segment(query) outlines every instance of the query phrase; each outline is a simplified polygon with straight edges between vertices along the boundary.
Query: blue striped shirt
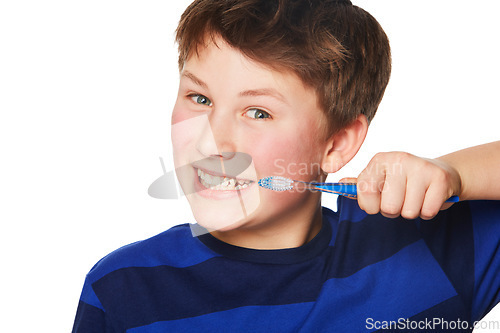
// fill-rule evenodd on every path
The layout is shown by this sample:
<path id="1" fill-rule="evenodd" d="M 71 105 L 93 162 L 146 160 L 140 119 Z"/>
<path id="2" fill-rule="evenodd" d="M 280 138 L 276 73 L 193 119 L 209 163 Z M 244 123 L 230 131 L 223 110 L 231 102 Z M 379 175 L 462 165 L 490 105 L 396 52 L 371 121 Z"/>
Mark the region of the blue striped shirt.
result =
<path id="1" fill-rule="evenodd" d="M 323 227 L 314 239 L 299 248 L 276 250 L 255 250 L 229 245 L 208 234 L 194 238 L 189 224 L 176 226 L 152 238 L 125 246 L 111 253 L 96 264 L 87 276 L 77 311 L 73 332 L 366 332 L 388 327 L 397 331 L 418 326 L 426 331 L 442 332 L 460 322 L 464 331 L 472 331 L 472 322 L 481 318 L 500 301 L 500 201 L 459 202 L 430 221 L 385 218 L 381 215 L 368 215 L 359 208 L 356 201 L 339 197 L 337 213 L 323 207 Z M 444 324 L 437 326 L 436 317 Z"/>

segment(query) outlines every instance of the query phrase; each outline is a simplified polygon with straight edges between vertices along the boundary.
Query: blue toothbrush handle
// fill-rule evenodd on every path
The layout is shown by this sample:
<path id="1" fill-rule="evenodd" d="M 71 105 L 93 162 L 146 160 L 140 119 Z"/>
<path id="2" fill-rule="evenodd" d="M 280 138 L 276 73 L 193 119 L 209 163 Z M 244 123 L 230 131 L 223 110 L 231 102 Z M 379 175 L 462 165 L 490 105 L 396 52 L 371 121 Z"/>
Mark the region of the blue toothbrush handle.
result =
<path id="1" fill-rule="evenodd" d="M 357 187 L 355 183 L 312 183 L 315 189 L 324 192 L 329 193 L 333 193 L 337 194 L 351 198 L 357 198 Z M 459 196 L 453 196 L 446 200 L 446 202 L 459 202 Z"/>

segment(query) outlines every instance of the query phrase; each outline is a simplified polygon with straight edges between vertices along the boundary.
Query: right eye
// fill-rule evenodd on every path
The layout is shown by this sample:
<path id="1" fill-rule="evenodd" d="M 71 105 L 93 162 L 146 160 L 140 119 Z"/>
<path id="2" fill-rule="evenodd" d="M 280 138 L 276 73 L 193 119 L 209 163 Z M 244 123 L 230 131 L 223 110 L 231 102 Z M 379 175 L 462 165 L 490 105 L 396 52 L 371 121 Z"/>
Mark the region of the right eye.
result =
<path id="1" fill-rule="evenodd" d="M 194 102 L 201 105 L 210 106 L 212 105 L 212 103 L 210 99 L 202 95 L 198 94 L 194 94 L 189 96 L 193 102 Z"/>

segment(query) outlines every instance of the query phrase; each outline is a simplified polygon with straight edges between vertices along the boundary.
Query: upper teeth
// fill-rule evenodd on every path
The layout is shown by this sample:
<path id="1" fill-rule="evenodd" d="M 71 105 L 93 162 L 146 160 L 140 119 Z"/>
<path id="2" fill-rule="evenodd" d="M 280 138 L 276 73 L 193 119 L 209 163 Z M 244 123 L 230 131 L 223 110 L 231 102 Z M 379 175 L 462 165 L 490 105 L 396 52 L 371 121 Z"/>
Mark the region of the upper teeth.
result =
<path id="1" fill-rule="evenodd" d="M 205 187 L 210 188 L 216 190 L 237 190 L 242 189 L 248 187 L 251 181 L 247 180 L 237 180 L 234 178 L 222 177 L 208 174 L 198 168 L 197 170 L 200 181 Z"/>

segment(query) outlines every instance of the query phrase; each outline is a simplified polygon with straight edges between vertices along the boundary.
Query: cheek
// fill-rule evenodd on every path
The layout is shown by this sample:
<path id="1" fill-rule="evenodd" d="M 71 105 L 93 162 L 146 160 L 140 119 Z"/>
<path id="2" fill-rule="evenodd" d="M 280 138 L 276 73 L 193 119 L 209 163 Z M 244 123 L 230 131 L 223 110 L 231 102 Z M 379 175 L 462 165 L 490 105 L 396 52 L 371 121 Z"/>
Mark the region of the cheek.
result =
<path id="1" fill-rule="evenodd" d="M 187 107 L 181 103 L 178 98 L 172 112 L 171 123 L 173 125 L 175 125 L 181 122 L 189 119 L 193 117 L 192 113 L 190 113 Z"/>
<path id="2" fill-rule="evenodd" d="M 186 130 L 189 125 L 185 118 L 181 118 L 182 114 L 180 113 L 176 113 L 175 109 L 172 115 L 171 136 L 171 140 L 173 148 L 174 153 L 174 157 L 180 152 L 181 148 L 187 145 L 190 140 L 188 133 Z"/>
<path id="3" fill-rule="evenodd" d="M 187 109 L 179 107 L 176 105 L 172 113 L 171 138 L 174 154 L 174 158 L 179 155 L 183 155 L 193 149 L 196 142 L 201 134 L 208 126 L 208 119 L 206 115 L 197 113 L 189 112 Z"/>
<path id="4" fill-rule="evenodd" d="M 290 131 L 285 135 L 268 135 L 256 136 L 260 139 L 252 145 L 246 147 L 245 151 L 251 155 L 254 161 L 259 177 L 263 177 L 273 175 L 281 175 L 289 178 L 306 180 L 310 180 L 310 177 L 314 177 L 318 174 L 320 167 L 320 159 L 321 155 L 317 139 L 310 135 L 306 135 L 310 132 L 296 132 Z"/>

